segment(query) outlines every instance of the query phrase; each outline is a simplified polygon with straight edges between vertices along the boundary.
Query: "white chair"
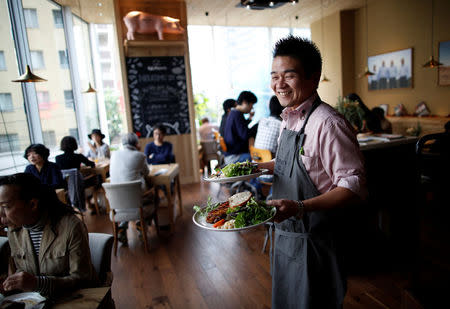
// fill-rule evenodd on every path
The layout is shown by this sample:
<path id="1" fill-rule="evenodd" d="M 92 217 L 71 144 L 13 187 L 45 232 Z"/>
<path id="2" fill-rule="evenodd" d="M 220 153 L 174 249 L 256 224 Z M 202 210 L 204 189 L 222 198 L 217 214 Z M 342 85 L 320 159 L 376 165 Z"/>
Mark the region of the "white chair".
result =
<path id="1" fill-rule="evenodd" d="M 112 281 L 111 262 L 111 252 L 113 244 L 113 238 L 110 234 L 98 233 L 89 233 L 89 244 L 91 256 L 91 261 L 96 271 L 100 281 L 101 286 L 111 286 Z"/>
<path id="2" fill-rule="evenodd" d="M 145 250 L 148 252 L 146 230 L 147 232 L 146 219 L 154 220 L 158 232 L 157 207 L 156 195 L 153 188 L 145 193 L 146 196 L 153 191 L 153 203 L 143 207 L 143 194 L 140 180 L 135 181 L 120 183 L 103 183 L 102 185 L 105 190 L 110 209 L 110 218 L 113 224 L 114 240 L 114 255 L 117 256 L 118 227 L 118 223 L 124 221 L 133 221 L 140 220 Z"/>

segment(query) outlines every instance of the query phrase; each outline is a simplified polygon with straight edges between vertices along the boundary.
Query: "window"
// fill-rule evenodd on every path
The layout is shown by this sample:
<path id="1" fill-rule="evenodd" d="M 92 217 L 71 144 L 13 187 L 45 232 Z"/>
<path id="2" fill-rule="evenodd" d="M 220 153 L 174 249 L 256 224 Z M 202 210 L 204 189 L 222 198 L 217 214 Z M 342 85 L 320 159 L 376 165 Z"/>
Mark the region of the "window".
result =
<path id="1" fill-rule="evenodd" d="M 51 130 L 47 131 L 42 131 L 43 136 L 43 140 L 44 144 L 45 145 L 49 148 L 54 148 L 52 147 L 56 146 L 56 138 L 55 131 Z"/>
<path id="2" fill-rule="evenodd" d="M 31 55 L 32 69 L 34 70 L 45 69 L 45 64 L 44 60 L 43 53 L 42 51 L 30 51 Z"/>
<path id="3" fill-rule="evenodd" d="M 49 92 L 47 91 L 36 91 L 39 108 L 39 110 L 47 110 L 51 109 L 50 99 Z"/>
<path id="4" fill-rule="evenodd" d="M 67 108 L 73 109 L 74 107 L 74 102 L 73 91 L 71 90 L 64 90 L 64 96 L 66 109 Z"/>
<path id="5" fill-rule="evenodd" d="M 104 73 L 110 73 L 111 71 L 111 63 L 107 62 L 108 63 L 101 63 L 101 72 Z"/>
<path id="6" fill-rule="evenodd" d="M 98 40 L 99 46 L 104 47 L 106 47 L 108 44 L 108 34 L 106 33 L 100 33 L 98 36 Z"/>
<path id="7" fill-rule="evenodd" d="M 14 133 L 10 134 L 0 134 L 0 153 L 15 151 L 20 151 L 20 145 L 19 138 L 18 134 Z"/>
<path id="8" fill-rule="evenodd" d="M 56 29 L 57 28 L 63 28 L 63 22 L 62 11 L 60 10 L 52 10 L 54 23 Z"/>
<path id="9" fill-rule="evenodd" d="M 108 51 L 101 51 L 100 54 L 100 59 L 110 59 L 111 57 L 111 53 Z"/>
<path id="10" fill-rule="evenodd" d="M 78 141 L 79 141 L 79 137 L 78 130 L 77 128 L 69 128 L 69 135 L 73 137 Z"/>
<path id="11" fill-rule="evenodd" d="M 1 71 L 5 71 L 7 70 L 6 65 L 6 63 L 4 55 L 4 51 L 0 51 L 0 69 Z"/>
<path id="12" fill-rule="evenodd" d="M 13 106 L 11 93 L 0 93 L 0 111 L 3 112 L 9 112 L 14 111 L 14 106 Z"/>
<path id="13" fill-rule="evenodd" d="M 60 50 L 59 52 L 58 50 L 59 56 L 59 60 L 61 68 L 65 68 L 64 69 L 68 68 L 68 61 L 67 54 L 65 50 Z"/>
<path id="14" fill-rule="evenodd" d="M 114 87 L 114 82 L 111 80 L 103 80 L 103 88 L 108 89 L 113 89 Z"/>
<path id="15" fill-rule="evenodd" d="M 26 28 L 37 28 L 39 27 L 37 13 L 36 9 L 24 9 L 23 11 L 24 13 Z"/>

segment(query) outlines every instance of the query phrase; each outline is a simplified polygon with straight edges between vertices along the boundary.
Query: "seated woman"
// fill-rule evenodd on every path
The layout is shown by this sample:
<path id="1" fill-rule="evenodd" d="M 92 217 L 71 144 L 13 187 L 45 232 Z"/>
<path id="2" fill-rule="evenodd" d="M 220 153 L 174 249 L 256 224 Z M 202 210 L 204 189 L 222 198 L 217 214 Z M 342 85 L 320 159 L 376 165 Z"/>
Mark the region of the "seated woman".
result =
<path id="1" fill-rule="evenodd" d="M 24 158 L 31 162 L 26 167 L 24 172 L 32 174 L 39 179 L 42 183 L 50 186 L 54 189 L 59 188 L 65 188 L 65 183 L 61 171 L 57 164 L 56 164 L 47 160 L 50 154 L 50 150 L 42 144 L 32 144 L 27 147 L 24 154 Z"/>
<path id="2" fill-rule="evenodd" d="M 56 164 L 58 165 L 61 170 L 76 168 L 76 169 L 80 169 L 81 163 L 91 167 L 95 167 L 95 163 L 91 161 L 83 155 L 81 154 L 74 153 L 78 148 L 77 142 L 75 138 L 71 136 L 65 136 L 61 141 L 60 147 L 64 154 L 59 155 L 55 157 Z"/>
<path id="3" fill-rule="evenodd" d="M 168 142 L 164 142 L 164 138 L 166 133 L 166 130 L 164 126 L 159 124 L 155 126 L 153 133 L 154 141 L 146 145 L 144 152 L 146 156 L 148 164 L 163 164 L 174 163 L 175 159 L 172 150 L 172 144 Z"/>
<path id="4" fill-rule="evenodd" d="M 392 125 L 390 121 L 386 119 L 384 110 L 382 108 L 378 107 L 375 107 L 371 110 L 374 115 L 375 115 L 379 122 L 380 126 L 380 131 L 374 133 L 386 133 L 391 134 L 392 132 Z"/>
<path id="5" fill-rule="evenodd" d="M 93 159 L 106 158 L 110 158 L 110 150 L 108 144 L 104 143 L 103 140 L 106 136 L 98 129 L 93 129 L 91 133 L 91 134 L 88 135 L 89 139 L 93 141 L 93 143 L 89 142 L 88 143 L 89 148 L 90 148 L 87 154 L 87 157 Z"/>
<path id="6" fill-rule="evenodd" d="M 0 177 L 0 224 L 8 226 L 8 237 L 11 250 L 11 265 L 9 275 L 0 286 L 6 291 L 18 290 L 25 291 L 37 291 L 44 295 L 57 295 L 81 288 L 95 287 L 98 280 L 94 269 L 91 260 L 87 229 L 82 221 L 76 217 L 73 208 L 59 201 L 54 190 L 40 183 L 39 179 L 30 174 L 20 173 L 12 175 Z"/>

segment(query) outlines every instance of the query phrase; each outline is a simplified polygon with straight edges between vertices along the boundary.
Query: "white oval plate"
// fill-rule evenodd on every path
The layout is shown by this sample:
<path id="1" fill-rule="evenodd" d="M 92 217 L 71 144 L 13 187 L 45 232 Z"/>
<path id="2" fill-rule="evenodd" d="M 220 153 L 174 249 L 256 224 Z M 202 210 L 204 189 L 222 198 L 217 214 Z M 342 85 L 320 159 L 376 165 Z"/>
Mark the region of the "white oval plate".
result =
<path id="1" fill-rule="evenodd" d="M 276 213 L 276 209 L 274 206 L 272 209 L 272 216 L 266 220 L 258 224 L 253 225 L 240 228 L 228 229 L 222 229 L 214 228 L 212 224 L 206 222 L 206 216 L 200 214 L 200 212 L 196 212 L 193 216 L 193 223 L 201 228 L 208 230 L 220 232 L 234 232 L 244 230 L 251 229 L 264 224 L 269 221 L 273 219 Z"/>
<path id="2" fill-rule="evenodd" d="M 43 308 L 45 304 L 46 298 L 40 295 L 39 293 L 35 292 L 23 292 L 25 293 L 20 293 L 11 295 L 4 298 L 0 304 L 1 306 L 6 300 L 17 302 L 21 302 L 25 303 L 25 309 L 39 309 Z"/>
<path id="3" fill-rule="evenodd" d="M 243 181 L 251 179 L 256 178 L 268 172 L 268 169 L 260 169 L 260 172 L 255 173 L 247 175 L 228 177 L 223 176 L 219 177 L 212 177 L 204 178 L 204 181 L 210 182 L 221 183 L 230 183 L 239 181 Z"/>

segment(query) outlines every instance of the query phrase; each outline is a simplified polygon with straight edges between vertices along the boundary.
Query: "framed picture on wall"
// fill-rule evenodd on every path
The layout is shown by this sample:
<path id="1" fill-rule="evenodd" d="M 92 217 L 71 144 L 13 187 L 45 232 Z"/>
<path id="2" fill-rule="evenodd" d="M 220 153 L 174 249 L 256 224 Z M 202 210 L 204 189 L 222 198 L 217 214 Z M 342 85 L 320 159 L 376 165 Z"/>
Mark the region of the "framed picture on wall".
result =
<path id="1" fill-rule="evenodd" d="M 450 86 L 450 40 L 448 41 L 439 42 L 439 62 L 443 64 L 442 65 L 438 67 L 438 85 L 443 86 Z"/>
<path id="2" fill-rule="evenodd" d="M 412 88 L 413 82 L 412 67 L 413 69 L 413 49 L 411 48 L 396 51 L 377 55 L 368 57 L 368 65 L 369 69 L 374 75 L 368 77 L 368 90 L 380 90 L 400 88 Z"/>

